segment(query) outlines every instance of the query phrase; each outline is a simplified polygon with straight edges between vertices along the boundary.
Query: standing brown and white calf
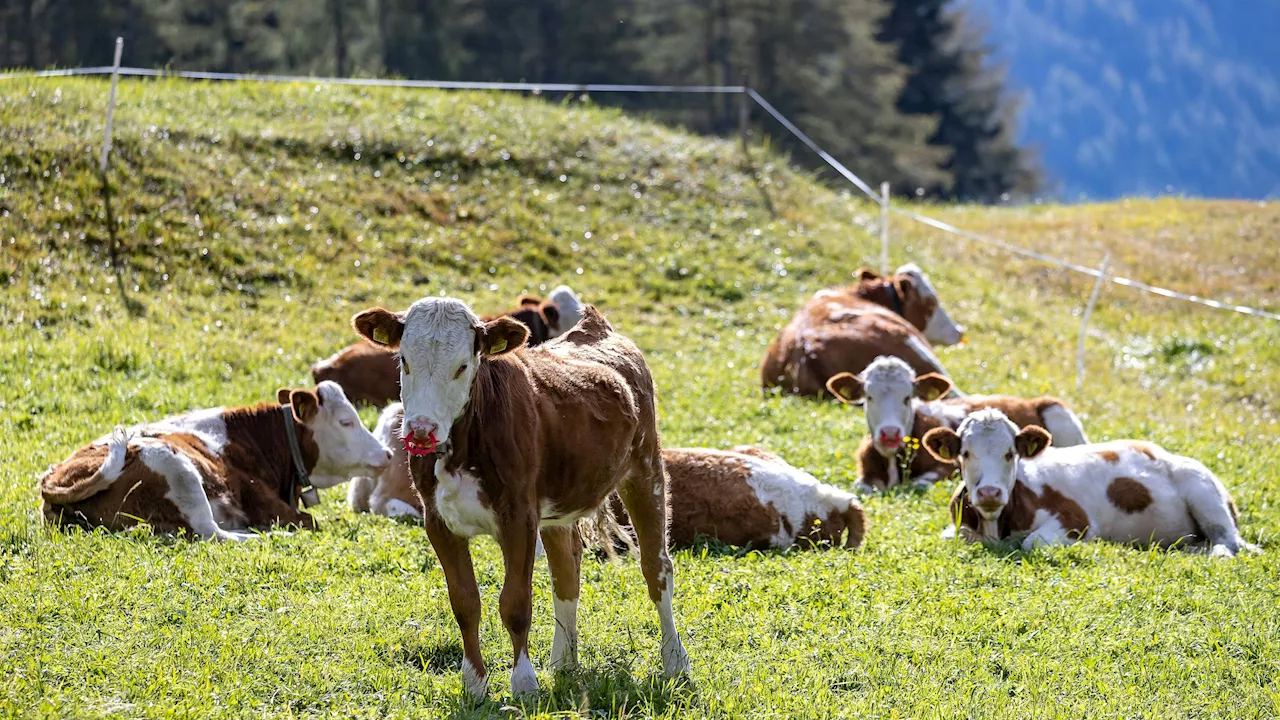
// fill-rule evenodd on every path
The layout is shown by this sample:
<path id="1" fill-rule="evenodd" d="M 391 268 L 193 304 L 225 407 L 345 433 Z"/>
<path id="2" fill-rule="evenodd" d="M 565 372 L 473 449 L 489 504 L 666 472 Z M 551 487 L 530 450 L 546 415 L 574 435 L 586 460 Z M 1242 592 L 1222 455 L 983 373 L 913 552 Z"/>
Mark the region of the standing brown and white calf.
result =
<path id="1" fill-rule="evenodd" d="M 1050 434 L 1036 425 L 1021 430 L 998 410 L 986 408 L 966 418 L 957 431 L 939 427 L 924 435 L 923 446 L 942 461 L 958 460 L 963 482 L 951 501 L 952 517 L 958 520 L 958 533 L 969 541 L 1020 538 L 1023 549 L 1097 538 L 1140 546 L 1191 547 L 1205 541 L 1212 556 L 1232 556 L 1241 550 L 1257 550 L 1242 539 L 1237 528 L 1235 507 L 1224 486 L 1203 464 L 1146 442 L 1123 441 L 1052 448 Z"/>
<path id="2" fill-rule="evenodd" d="M 674 576 L 666 545 L 667 484 L 657 427 L 655 389 L 641 352 L 590 306 L 584 307 L 582 320 L 563 337 L 537 348 L 524 348 L 529 329 L 509 317 L 483 322 L 457 299 L 423 298 L 401 314 L 378 308 L 361 312 L 352 321 L 358 332 L 369 340 L 400 350 L 404 440 L 413 480 L 425 504 L 424 523 L 445 575 L 452 607 L 463 637 L 463 684 L 473 697 L 486 695 L 488 675 L 479 647 L 480 598 L 468 548 L 469 537 L 494 535 L 502 550 L 506 569 L 499 609 L 513 646 L 512 691 L 518 693 L 537 691 L 538 683 L 527 649 L 536 538 L 540 533 L 552 578 L 556 623 L 551 659 L 552 667 L 576 663 L 581 544 L 576 523 L 592 514 L 615 489 L 632 519 L 638 538 L 641 568 L 661 623 L 663 668 L 669 676 L 687 673 L 689 660 L 676 628 L 673 611 Z"/>
<path id="3" fill-rule="evenodd" d="M 933 373 L 914 377 L 912 368 L 899 358 L 879 357 L 859 375 L 844 373 L 829 379 L 827 389 L 843 402 L 864 405 L 868 433 L 858 451 L 860 473 L 859 488 L 867 492 L 896 486 L 900 481 L 900 461 L 904 463 L 904 441 L 906 437 L 921 438 L 934 427 L 957 428 L 964 418 L 979 409 L 998 408 L 1020 427 L 1038 425 L 1049 429 L 1059 446 L 1071 446 L 1088 442 L 1079 419 L 1063 402 L 1054 397 L 1024 398 L 1000 395 L 974 395 L 961 398 L 940 399 L 950 391 L 952 384 L 949 379 Z M 916 452 L 908 470 L 916 483 L 932 483 L 950 476 L 956 467 L 953 463 L 940 461 L 921 448 Z"/>
<path id="4" fill-rule="evenodd" d="M 842 372 L 859 373 L 877 356 L 888 355 L 902 358 L 917 372 L 946 374 L 931 345 L 950 345 L 962 341 L 962 328 L 955 324 L 940 304 L 937 294 L 928 278 L 918 266 L 911 264 L 899 268 L 893 277 L 882 277 L 869 270 L 861 270 L 859 283 L 850 287 L 823 289 L 814 294 L 770 344 L 761 363 L 761 379 L 764 388 L 779 386 L 786 392 L 812 396 L 824 395 L 828 378 Z"/>
<path id="5" fill-rule="evenodd" d="M 365 428 L 338 385 L 323 382 L 314 390 L 280 390 L 278 404 L 202 410 L 127 429 L 119 427 L 110 435 L 86 445 L 43 475 L 39 484 L 47 523 L 65 526 L 121 528 L 147 522 L 157 532 L 184 532 L 206 539 L 240 540 L 253 536 L 243 531 L 287 523 L 313 529 L 313 517 L 297 508 L 307 486 L 326 488 L 386 467 L 391 453 Z"/>

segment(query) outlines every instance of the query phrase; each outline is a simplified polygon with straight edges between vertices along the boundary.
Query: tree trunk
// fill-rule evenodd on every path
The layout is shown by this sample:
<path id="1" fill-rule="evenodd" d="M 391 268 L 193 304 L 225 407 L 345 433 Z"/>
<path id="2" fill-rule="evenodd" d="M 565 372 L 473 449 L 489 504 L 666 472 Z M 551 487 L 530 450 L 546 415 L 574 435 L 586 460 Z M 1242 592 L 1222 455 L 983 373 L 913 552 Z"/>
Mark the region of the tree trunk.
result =
<path id="1" fill-rule="evenodd" d="M 330 0 L 330 10 L 334 33 L 334 43 L 336 66 L 336 73 L 338 77 L 345 77 L 348 71 L 347 46 L 347 41 L 345 36 L 342 0 Z"/>

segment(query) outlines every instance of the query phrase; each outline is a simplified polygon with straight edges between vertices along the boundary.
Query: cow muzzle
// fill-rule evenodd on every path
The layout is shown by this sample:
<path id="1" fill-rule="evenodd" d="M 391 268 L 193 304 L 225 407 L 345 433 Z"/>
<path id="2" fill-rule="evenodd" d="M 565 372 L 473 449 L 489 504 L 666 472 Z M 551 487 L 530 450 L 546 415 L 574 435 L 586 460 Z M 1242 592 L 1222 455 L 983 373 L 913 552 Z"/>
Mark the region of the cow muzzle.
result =
<path id="1" fill-rule="evenodd" d="M 406 452 L 411 456 L 417 456 L 433 454 L 438 450 L 440 430 L 438 425 L 423 418 L 418 417 L 410 419 L 405 422 L 404 444 Z"/>
<path id="2" fill-rule="evenodd" d="M 1001 488 L 991 485 L 978 487 L 974 492 L 972 501 L 975 507 L 985 516 L 998 514 L 1003 508 L 1005 504 L 1004 493 Z"/>
<path id="3" fill-rule="evenodd" d="M 894 453 L 901 447 L 903 440 L 903 434 L 901 428 L 887 426 L 879 429 L 876 438 L 876 445 L 881 449 Z"/>

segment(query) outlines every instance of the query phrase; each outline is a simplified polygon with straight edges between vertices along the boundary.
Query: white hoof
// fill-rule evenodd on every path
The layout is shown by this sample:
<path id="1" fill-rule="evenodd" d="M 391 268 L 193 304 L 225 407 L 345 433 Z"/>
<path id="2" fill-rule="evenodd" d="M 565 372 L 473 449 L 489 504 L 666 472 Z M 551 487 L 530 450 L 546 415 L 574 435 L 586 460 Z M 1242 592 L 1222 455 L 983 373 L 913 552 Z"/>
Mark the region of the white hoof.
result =
<path id="1" fill-rule="evenodd" d="M 688 675 L 690 671 L 690 659 L 681 641 L 677 638 L 671 646 L 663 648 L 663 663 L 664 673 L 669 677 L 679 677 Z"/>
<path id="2" fill-rule="evenodd" d="M 956 525 L 948 525 L 941 531 L 940 535 L 941 539 L 948 540 L 954 540 L 957 535 Z"/>
<path id="3" fill-rule="evenodd" d="M 487 697 L 487 685 L 488 679 L 487 674 L 483 675 L 479 674 L 471 663 L 469 659 L 464 658 L 462 664 L 462 677 L 464 689 L 471 698 L 478 700 Z"/>
<path id="4" fill-rule="evenodd" d="M 526 653 L 522 652 L 511 674 L 511 686 L 513 695 L 525 695 L 538 693 L 539 686 L 535 671 Z"/>

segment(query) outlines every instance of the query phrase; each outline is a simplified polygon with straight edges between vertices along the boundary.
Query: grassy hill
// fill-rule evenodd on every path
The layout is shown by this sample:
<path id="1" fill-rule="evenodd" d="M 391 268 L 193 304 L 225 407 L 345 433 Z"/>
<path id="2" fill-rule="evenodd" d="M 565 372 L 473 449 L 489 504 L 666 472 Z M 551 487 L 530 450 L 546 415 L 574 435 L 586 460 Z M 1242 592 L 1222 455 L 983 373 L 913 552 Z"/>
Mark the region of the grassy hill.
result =
<path id="1" fill-rule="evenodd" d="M 1087 384 L 1075 392 L 1075 341 L 1088 281 L 894 220 L 894 259 L 924 265 L 972 341 L 940 355 L 967 392 L 1056 393 L 1074 404 L 1094 439 L 1145 437 L 1202 460 L 1220 475 L 1241 505 L 1243 533 L 1267 553 L 1230 562 L 1092 544 L 1023 554 L 941 541 L 948 487 L 869 498 L 866 550 L 735 555 L 715 546 L 677 553 L 677 611 L 696 670 L 688 687 L 661 682 L 656 623 L 635 562 L 585 563 L 580 673 L 551 677 L 537 706 L 507 707 L 508 644 L 496 611 L 501 559 L 489 539 L 473 542 L 486 606 L 481 638 L 492 667 L 492 703 L 474 708 L 460 701 L 460 647 L 437 563 L 421 528 L 348 513 L 340 489 L 326 492 L 320 530 L 237 545 L 196 544 L 148 534 L 50 533 L 38 521 L 35 475 L 108 427 L 198 407 L 261 402 L 282 385 L 307 383 L 309 363 L 351 340 L 350 315 L 374 303 L 398 308 L 427 293 L 461 296 L 483 311 L 567 281 L 644 348 L 658 383 L 667 446 L 761 443 L 832 484 L 852 486 L 863 419 L 856 409 L 759 393 L 756 364 L 766 344 L 806 295 L 876 262 L 875 208 L 822 186 L 759 147 L 754 178 L 735 143 L 697 138 L 575 101 L 560 107 L 516 96 L 287 86 L 121 83 L 113 177 L 127 269 L 110 270 L 95 169 L 107 84 L 92 79 L 0 83 L 0 657 L 0 712 L 8 716 L 500 716 L 527 713 L 688 717 L 1011 717 L 1048 716 L 1253 717 L 1280 714 L 1280 566 L 1275 538 L 1280 528 L 1280 325 L 1108 287 L 1090 328 Z M 1162 200 L 1079 207 L 929 208 L 950 221 L 1092 265 L 1110 248 L 1119 275 L 1280 310 L 1280 209 L 1273 205 Z M 546 661 L 553 631 L 547 577 L 536 572 L 534 662 Z M 778 217 L 764 209 L 757 182 L 771 193 Z"/>

